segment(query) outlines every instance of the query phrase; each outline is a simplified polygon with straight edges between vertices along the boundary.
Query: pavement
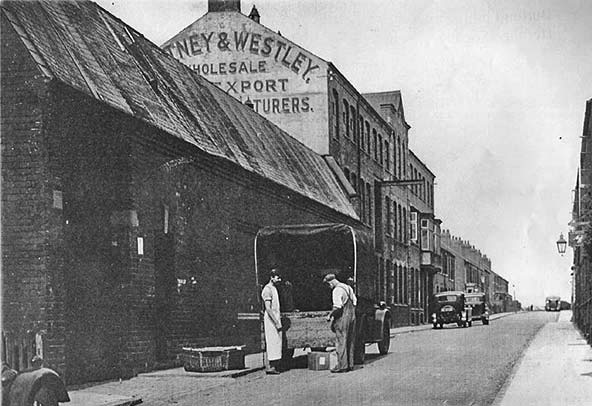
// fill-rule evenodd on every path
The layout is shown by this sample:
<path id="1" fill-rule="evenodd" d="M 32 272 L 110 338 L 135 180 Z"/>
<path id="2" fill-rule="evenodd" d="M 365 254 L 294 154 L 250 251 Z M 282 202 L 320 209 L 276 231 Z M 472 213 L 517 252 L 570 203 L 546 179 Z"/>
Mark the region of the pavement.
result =
<path id="1" fill-rule="evenodd" d="M 514 369 L 511 377 L 494 402 L 493 406 L 588 406 L 592 405 L 592 348 L 571 322 L 572 311 L 561 311 L 556 322 L 547 323 L 535 337 Z"/>
<path id="2" fill-rule="evenodd" d="M 557 323 L 548 323 L 537 335 L 514 370 L 513 375 L 494 402 L 494 406 L 592 405 L 592 349 L 581 336 L 570 321 L 571 311 L 561 311 Z M 232 383 L 234 379 L 263 369 L 263 353 L 245 355 L 245 369 L 205 373 L 187 372 L 182 367 L 140 374 L 129 380 L 106 382 L 74 390 L 69 390 L 71 401 L 69 406 L 131 406 L 143 403 L 148 404 L 161 404 L 164 399 L 169 403 L 174 403 L 174 399 L 190 392 L 197 392 L 213 387 Z M 430 323 L 425 325 L 400 327 L 391 329 L 391 337 L 401 334 L 411 333 L 433 328 Z M 512 313 L 491 314 L 491 320 L 512 315 Z"/>

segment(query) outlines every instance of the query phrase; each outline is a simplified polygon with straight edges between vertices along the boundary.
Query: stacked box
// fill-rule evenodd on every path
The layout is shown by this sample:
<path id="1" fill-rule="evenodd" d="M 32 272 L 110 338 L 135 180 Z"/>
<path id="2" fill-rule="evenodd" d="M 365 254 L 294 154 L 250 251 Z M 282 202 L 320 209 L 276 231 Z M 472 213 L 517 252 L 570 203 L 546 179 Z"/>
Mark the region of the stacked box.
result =
<path id="1" fill-rule="evenodd" d="M 313 370 L 328 370 L 330 367 L 330 353 L 326 352 L 309 352 L 308 355 L 308 369 Z"/>

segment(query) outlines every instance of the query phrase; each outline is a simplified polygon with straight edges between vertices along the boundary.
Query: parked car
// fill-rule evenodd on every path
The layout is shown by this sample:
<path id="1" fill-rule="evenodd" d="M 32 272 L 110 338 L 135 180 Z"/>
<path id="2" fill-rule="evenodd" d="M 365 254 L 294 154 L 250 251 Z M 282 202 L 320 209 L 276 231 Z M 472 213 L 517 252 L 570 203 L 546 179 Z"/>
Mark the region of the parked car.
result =
<path id="1" fill-rule="evenodd" d="M 558 296 L 550 296 L 546 298 L 545 310 L 548 311 L 560 311 L 561 309 L 560 303 L 562 299 Z"/>
<path id="2" fill-rule="evenodd" d="M 476 293 L 465 293 L 465 306 L 470 307 L 472 311 L 471 320 L 476 321 L 474 320 L 481 321 L 485 325 L 489 325 L 489 316 L 490 312 L 487 304 L 486 297 L 485 293 L 474 292 Z"/>
<path id="3" fill-rule="evenodd" d="M 434 297 L 432 319 L 433 328 L 443 328 L 444 324 L 456 323 L 460 327 L 472 326 L 472 311 L 471 307 L 465 308 L 465 294 L 461 291 L 447 291 L 438 293 Z"/>

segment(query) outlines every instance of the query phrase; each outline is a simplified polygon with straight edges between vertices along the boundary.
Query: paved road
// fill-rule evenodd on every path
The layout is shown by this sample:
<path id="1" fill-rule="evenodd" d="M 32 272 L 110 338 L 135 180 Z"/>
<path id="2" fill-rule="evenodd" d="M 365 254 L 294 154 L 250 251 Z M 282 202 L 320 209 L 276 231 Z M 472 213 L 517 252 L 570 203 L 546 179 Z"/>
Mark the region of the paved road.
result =
<path id="1" fill-rule="evenodd" d="M 364 367 L 345 374 L 332 374 L 327 371 L 309 371 L 302 365 L 278 376 L 267 376 L 260 372 L 238 379 L 230 385 L 216 385 L 199 393 L 177 394 L 173 403 L 180 406 L 201 405 L 318 405 L 490 405 L 506 381 L 514 366 L 533 337 L 546 323 L 557 319 L 557 313 L 532 312 L 518 314 L 496 320 L 486 327 L 477 322 L 470 328 L 461 328 L 451 325 L 441 330 L 428 330 L 396 336 L 392 341 L 390 353 L 385 356 L 378 355 L 373 345 L 367 348 L 368 359 Z"/>

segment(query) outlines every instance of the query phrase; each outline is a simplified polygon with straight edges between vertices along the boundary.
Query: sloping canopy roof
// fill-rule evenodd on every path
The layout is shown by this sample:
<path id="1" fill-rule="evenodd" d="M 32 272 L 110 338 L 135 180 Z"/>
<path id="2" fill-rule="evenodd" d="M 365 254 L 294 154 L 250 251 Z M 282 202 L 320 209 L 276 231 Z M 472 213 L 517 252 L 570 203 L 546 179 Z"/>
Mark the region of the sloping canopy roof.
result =
<path id="1" fill-rule="evenodd" d="M 349 200 L 323 158 L 253 111 L 225 93 L 164 52 L 133 29 L 92 2 L 8 1 L 1 4 L 2 10 L 45 76 L 55 79 L 148 123 L 210 154 L 227 159 L 246 169 L 353 218 L 358 218 Z"/>

